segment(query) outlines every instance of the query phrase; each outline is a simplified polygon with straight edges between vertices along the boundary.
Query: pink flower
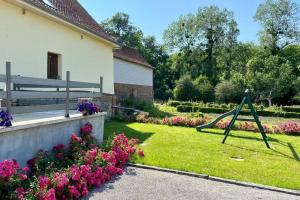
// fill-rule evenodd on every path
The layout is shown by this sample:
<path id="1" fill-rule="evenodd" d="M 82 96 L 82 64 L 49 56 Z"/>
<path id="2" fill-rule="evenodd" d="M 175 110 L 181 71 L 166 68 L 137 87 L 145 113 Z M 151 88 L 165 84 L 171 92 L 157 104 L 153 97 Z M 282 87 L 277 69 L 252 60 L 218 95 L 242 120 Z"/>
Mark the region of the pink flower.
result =
<path id="1" fill-rule="evenodd" d="M 138 156 L 143 157 L 144 157 L 144 152 L 140 149 L 139 148 L 138 155 Z"/>
<path id="2" fill-rule="evenodd" d="M 29 170 L 29 168 L 27 167 L 23 167 L 22 170 L 24 172 L 28 172 Z"/>
<path id="3" fill-rule="evenodd" d="M 15 160 L 5 160 L 1 162 L 0 163 L 0 179 L 2 178 L 4 181 L 8 181 L 12 176 L 16 174 L 17 170 L 19 167 L 19 166 L 16 162 Z"/>
<path id="4" fill-rule="evenodd" d="M 73 140 L 77 142 L 82 142 L 82 138 L 76 135 L 77 134 L 72 134 L 71 136 L 71 140 Z"/>
<path id="5" fill-rule="evenodd" d="M 55 156 L 56 158 L 61 159 L 62 157 L 62 153 L 57 153 Z"/>
<path id="6" fill-rule="evenodd" d="M 64 145 L 63 144 L 59 144 L 55 146 L 52 148 L 53 151 L 64 150 Z"/>
<path id="7" fill-rule="evenodd" d="M 71 196 L 74 197 L 78 198 L 82 195 L 80 193 L 75 186 L 68 186 L 68 189 Z"/>
<path id="8" fill-rule="evenodd" d="M 124 172 L 123 171 L 121 168 L 117 168 L 117 174 L 120 175 Z"/>
<path id="9" fill-rule="evenodd" d="M 40 176 L 38 177 L 39 187 L 42 191 L 43 190 L 51 184 L 51 182 L 49 178 L 45 176 Z"/>
<path id="10" fill-rule="evenodd" d="M 69 180 L 66 173 L 60 173 L 56 172 L 55 174 L 54 172 L 53 180 L 54 184 L 59 192 L 61 192 L 65 186 L 69 184 Z"/>
<path id="11" fill-rule="evenodd" d="M 43 200 L 56 200 L 55 191 L 53 188 L 51 189 L 50 189 L 42 199 Z"/>
<path id="12" fill-rule="evenodd" d="M 19 174 L 19 178 L 20 177 L 22 181 L 27 180 L 27 175 L 23 174 Z"/>
<path id="13" fill-rule="evenodd" d="M 80 170 L 79 167 L 75 166 L 77 165 L 72 165 L 70 169 L 72 176 L 72 180 L 77 181 L 79 181 L 81 176 Z"/>
<path id="14" fill-rule="evenodd" d="M 16 190 L 17 195 L 16 193 L 17 200 L 18 199 L 23 199 L 25 194 L 23 187 L 18 187 Z"/>
<path id="15" fill-rule="evenodd" d="M 88 134 L 92 133 L 93 128 L 92 124 L 88 123 L 86 123 L 81 129 L 81 133 Z"/>
<path id="16" fill-rule="evenodd" d="M 82 196 L 87 196 L 88 194 L 89 193 L 87 188 L 85 187 L 82 192 Z"/>

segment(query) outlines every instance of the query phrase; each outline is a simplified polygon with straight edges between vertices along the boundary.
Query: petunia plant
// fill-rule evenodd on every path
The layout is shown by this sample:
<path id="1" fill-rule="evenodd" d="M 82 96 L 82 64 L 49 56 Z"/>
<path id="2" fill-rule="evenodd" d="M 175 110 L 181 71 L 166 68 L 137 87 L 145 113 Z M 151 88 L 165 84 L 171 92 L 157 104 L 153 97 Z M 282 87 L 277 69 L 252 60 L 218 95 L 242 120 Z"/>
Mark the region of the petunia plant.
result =
<path id="1" fill-rule="evenodd" d="M 12 122 L 11 122 L 13 119 L 11 115 L 7 112 L 3 110 L 1 110 L 0 113 L 0 126 L 3 127 L 8 127 L 12 126 Z"/>
<path id="2" fill-rule="evenodd" d="M 84 115 L 82 116 L 92 115 L 96 113 L 101 112 L 101 111 L 100 107 L 95 104 L 96 103 L 88 102 L 82 102 L 78 104 L 78 111 L 79 111 Z"/>

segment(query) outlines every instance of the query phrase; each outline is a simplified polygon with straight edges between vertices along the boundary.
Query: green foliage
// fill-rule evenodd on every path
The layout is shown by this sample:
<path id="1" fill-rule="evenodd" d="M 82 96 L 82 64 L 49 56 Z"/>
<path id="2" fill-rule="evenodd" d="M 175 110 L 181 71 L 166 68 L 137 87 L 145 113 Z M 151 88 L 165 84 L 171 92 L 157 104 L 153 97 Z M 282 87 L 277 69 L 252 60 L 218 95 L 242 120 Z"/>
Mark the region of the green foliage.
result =
<path id="1" fill-rule="evenodd" d="M 107 19 L 102 22 L 101 21 L 101 26 L 112 36 L 117 39 L 118 42 L 122 45 L 130 47 L 135 48 L 142 46 L 142 42 L 143 34 L 141 30 L 130 22 L 129 19 L 130 18 L 128 14 L 120 12 L 118 12 L 113 16 L 109 19 Z"/>
<path id="2" fill-rule="evenodd" d="M 165 115 L 166 114 L 162 112 L 151 102 L 142 101 L 132 97 L 128 97 L 130 98 L 126 98 L 122 101 L 122 105 L 126 106 L 127 107 L 134 108 L 142 111 L 147 112 L 150 114 L 148 115 L 152 117 L 156 117 L 163 118 Z M 124 119 L 124 115 L 123 117 L 122 115 L 120 119 Z"/>
<path id="3" fill-rule="evenodd" d="M 208 78 L 205 76 L 200 75 L 194 82 L 197 88 L 199 95 L 197 99 L 198 100 L 205 102 L 210 102 L 214 100 L 214 88 Z"/>
<path id="4" fill-rule="evenodd" d="M 237 86 L 237 85 L 230 81 L 225 80 L 218 84 L 215 89 L 215 96 L 217 101 L 221 102 L 230 103 L 228 102 L 237 103 L 242 99 L 243 95 L 240 90 Z"/>
<path id="5" fill-rule="evenodd" d="M 267 0 L 257 8 L 254 19 L 262 25 L 262 29 L 260 33 L 261 44 L 257 45 L 252 43 L 238 42 L 237 38 L 239 31 L 233 13 L 226 9 L 221 9 L 216 6 L 200 7 L 196 13 L 184 15 L 172 23 L 164 32 L 164 45 L 158 44 L 154 36 L 144 37 L 140 29 L 132 24 L 128 15 L 124 13 L 118 13 L 113 17 L 102 22 L 103 27 L 123 45 L 127 45 L 138 50 L 154 68 L 154 98 L 163 100 L 174 99 L 189 101 L 197 101 L 210 102 L 216 100 L 223 103 L 235 102 L 239 103 L 245 89 L 251 89 L 254 102 L 271 105 L 287 105 L 291 103 L 300 103 L 300 85 L 297 80 L 300 76 L 300 53 L 299 6 L 294 0 Z"/>
<path id="6" fill-rule="evenodd" d="M 273 55 L 277 54 L 279 50 L 280 50 L 286 46 L 295 42 L 299 39 L 300 34 L 299 29 L 299 17 L 300 17 L 299 13 L 300 11 L 298 5 L 292 0 L 266 0 L 264 3 L 260 4 L 254 17 L 254 19 L 262 25 L 264 29 L 260 33 L 260 39 L 262 44 L 270 48 Z"/>
<path id="7" fill-rule="evenodd" d="M 190 76 L 183 76 L 176 82 L 176 86 L 174 90 L 174 97 L 176 100 L 183 101 L 196 100 L 198 95 L 198 91 L 196 86 L 192 80 Z"/>

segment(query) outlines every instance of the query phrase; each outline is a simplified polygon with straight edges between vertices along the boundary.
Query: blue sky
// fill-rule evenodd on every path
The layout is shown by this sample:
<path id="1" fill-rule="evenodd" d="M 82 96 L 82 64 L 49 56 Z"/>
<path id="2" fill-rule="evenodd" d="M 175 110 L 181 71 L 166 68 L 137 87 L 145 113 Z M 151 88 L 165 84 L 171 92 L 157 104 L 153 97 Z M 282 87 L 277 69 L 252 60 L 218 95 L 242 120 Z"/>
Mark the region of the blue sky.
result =
<path id="1" fill-rule="evenodd" d="M 162 42 L 163 31 L 167 28 L 169 24 L 176 20 L 181 15 L 189 13 L 195 13 L 199 7 L 211 5 L 216 5 L 222 8 L 226 8 L 229 10 L 233 11 L 240 30 L 239 41 L 251 41 L 258 42 L 257 35 L 260 28 L 259 24 L 253 21 L 253 17 L 255 14 L 257 6 L 265 0 L 78 0 L 96 20 L 99 22 L 105 19 L 109 18 L 117 12 L 121 11 L 129 14 L 133 24 L 141 28 L 145 35 L 155 35 L 159 42 Z"/>

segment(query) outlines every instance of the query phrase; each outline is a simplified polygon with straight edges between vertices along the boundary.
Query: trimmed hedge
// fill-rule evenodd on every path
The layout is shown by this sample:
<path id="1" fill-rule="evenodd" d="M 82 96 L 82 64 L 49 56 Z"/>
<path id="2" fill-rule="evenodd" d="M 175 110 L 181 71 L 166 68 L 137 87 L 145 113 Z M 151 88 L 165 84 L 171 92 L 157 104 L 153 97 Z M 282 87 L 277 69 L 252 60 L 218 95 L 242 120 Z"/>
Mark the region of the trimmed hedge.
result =
<path id="1" fill-rule="evenodd" d="M 178 105 L 177 107 L 177 111 L 180 112 L 197 112 L 208 113 L 223 114 L 230 111 L 230 109 L 220 108 L 201 107 L 199 106 L 190 106 Z M 259 116 L 271 117 L 275 117 L 294 118 L 300 118 L 300 113 L 294 112 L 278 112 L 274 111 L 258 110 L 257 112 Z M 241 113 L 243 115 L 251 115 L 250 111 L 246 110 L 242 110 Z"/>
<path id="2" fill-rule="evenodd" d="M 288 112 L 293 112 L 300 113 L 300 106 L 295 107 L 293 106 L 283 106 L 282 109 L 283 111 Z"/>

